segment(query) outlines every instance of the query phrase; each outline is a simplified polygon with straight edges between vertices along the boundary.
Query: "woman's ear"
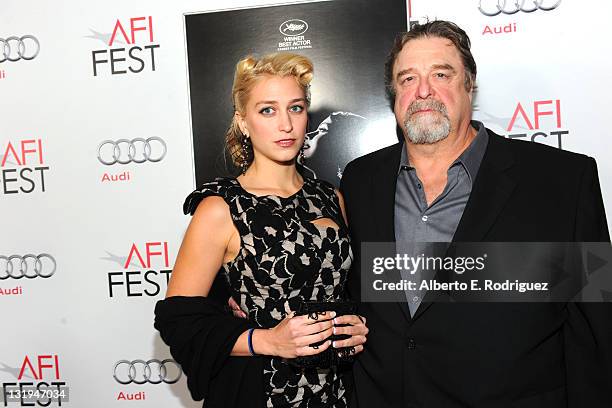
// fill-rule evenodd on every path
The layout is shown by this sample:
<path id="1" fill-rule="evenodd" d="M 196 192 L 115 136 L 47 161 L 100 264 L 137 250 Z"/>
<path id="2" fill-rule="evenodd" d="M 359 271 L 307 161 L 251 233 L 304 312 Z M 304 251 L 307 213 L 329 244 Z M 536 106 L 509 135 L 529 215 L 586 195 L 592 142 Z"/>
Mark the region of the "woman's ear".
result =
<path id="1" fill-rule="evenodd" d="M 244 118 L 240 113 L 236 111 L 234 114 L 234 118 L 239 127 L 241 132 L 246 136 L 249 137 L 248 129 L 246 125 L 246 122 Z"/>

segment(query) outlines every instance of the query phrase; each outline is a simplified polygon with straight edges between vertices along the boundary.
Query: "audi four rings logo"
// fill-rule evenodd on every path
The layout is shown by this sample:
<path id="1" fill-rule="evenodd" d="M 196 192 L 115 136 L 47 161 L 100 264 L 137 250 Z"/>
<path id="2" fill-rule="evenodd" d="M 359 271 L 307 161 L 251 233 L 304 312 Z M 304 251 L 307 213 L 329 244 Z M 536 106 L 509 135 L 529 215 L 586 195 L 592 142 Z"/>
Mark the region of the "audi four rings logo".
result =
<path id="1" fill-rule="evenodd" d="M 0 64 L 8 60 L 13 62 L 21 60 L 32 60 L 39 54 L 40 48 L 40 44 L 37 38 L 31 35 L 25 35 L 21 37 L 12 36 L 6 38 L 0 38 L 0 46 L 1 50 L 0 57 Z"/>
<path id="2" fill-rule="evenodd" d="M 516 0 L 512 1 L 502 0 L 479 0 L 479 9 L 481 13 L 487 16 L 496 16 L 502 13 L 509 15 L 517 13 L 521 11 L 526 13 L 530 13 L 538 10 L 549 11 L 557 8 L 560 4 L 562 0 Z"/>
<path id="3" fill-rule="evenodd" d="M 55 273 L 57 265 L 55 259 L 49 254 L 44 253 L 39 255 L 27 254 L 23 256 L 18 255 L 6 256 L 0 255 L 0 280 L 5 280 L 9 278 L 17 279 L 26 278 L 32 279 L 38 277 L 45 278 L 49 278 Z"/>
<path id="4" fill-rule="evenodd" d="M 127 361 L 129 360 L 121 360 L 116 363 L 113 370 L 113 376 L 117 382 L 124 385 L 132 383 L 137 384 L 143 384 L 147 383 L 154 384 L 159 384 L 163 382 L 167 384 L 173 384 L 179 381 L 182 375 L 181 367 L 172 359 L 159 360 L 152 359 L 147 361 L 141 360 Z"/>
<path id="5" fill-rule="evenodd" d="M 98 147 L 98 160 L 105 165 L 113 165 L 117 163 L 122 164 L 152 162 L 159 162 L 164 158 L 167 152 L 167 147 L 165 141 L 159 137 L 155 136 L 146 139 L 142 138 L 112 140 L 104 140 Z"/>

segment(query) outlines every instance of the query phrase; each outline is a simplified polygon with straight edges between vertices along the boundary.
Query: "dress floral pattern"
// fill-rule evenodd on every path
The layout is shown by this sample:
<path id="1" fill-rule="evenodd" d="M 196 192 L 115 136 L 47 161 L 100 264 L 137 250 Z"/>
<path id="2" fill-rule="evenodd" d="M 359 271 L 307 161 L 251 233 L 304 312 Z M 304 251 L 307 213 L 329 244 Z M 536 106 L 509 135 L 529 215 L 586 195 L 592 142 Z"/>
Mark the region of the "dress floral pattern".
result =
<path id="1" fill-rule="evenodd" d="M 212 182 L 206 183 L 189 195 L 184 203 L 184 212 L 193 214 L 200 201 L 210 195 L 221 196 L 228 205 L 234 223 L 240 235 L 241 243 L 239 253 L 235 259 L 223 265 L 221 269 L 226 278 L 233 296 L 252 321 L 262 328 L 270 328 L 276 325 L 302 301 L 331 301 L 344 299 L 344 287 L 353 256 L 351 250 L 347 228 L 342 217 L 337 196 L 332 185 L 320 180 L 304 178 L 303 188 L 288 198 L 273 195 L 257 196 L 245 191 L 235 178 L 217 178 Z M 268 407 L 327 407 L 342 408 L 347 406 L 345 391 L 342 375 L 331 369 L 304 369 L 293 366 L 281 358 L 271 357 L 264 365 L 264 383 Z M 323 218 L 332 220 L 339 228 L 317 225 L 312 221 Z"/>

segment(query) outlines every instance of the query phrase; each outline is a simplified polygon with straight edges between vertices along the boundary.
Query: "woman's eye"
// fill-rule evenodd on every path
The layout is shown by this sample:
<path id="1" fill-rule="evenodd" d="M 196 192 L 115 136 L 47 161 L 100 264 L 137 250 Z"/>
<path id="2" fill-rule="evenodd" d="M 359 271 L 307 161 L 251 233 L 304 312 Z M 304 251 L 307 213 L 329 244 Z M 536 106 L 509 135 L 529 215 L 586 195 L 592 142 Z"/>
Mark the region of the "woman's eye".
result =
<path id="1" fill-rule="evenodd" d="M 299 113 L 303 111 L 304 109 L 304 107 L 300 105 L 295 105 L 291 107 L 290 106 L 290 111 L 295 113 Z"/>
<path id="2" fill-rule="evenodd" d="M 273 113 L 274 113 L 274 109 L 271 107 L 266 107 L 262 109 L 261 108 L 260 113 L 265 115 L 269 115 Z"/>

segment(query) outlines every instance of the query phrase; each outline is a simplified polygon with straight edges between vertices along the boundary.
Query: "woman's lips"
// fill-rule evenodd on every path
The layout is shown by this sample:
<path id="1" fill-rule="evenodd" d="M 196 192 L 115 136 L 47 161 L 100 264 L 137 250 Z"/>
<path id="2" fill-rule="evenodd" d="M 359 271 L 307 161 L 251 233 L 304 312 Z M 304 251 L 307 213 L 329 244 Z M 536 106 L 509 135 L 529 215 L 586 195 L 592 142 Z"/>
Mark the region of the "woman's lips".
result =
<path id="1" fill-rule="evenodd" d="M 281 147 L 285 148 L 290 147 L 295 143 L 295 139 L 283 139 L 275 142 L 275 143 Z"/>

